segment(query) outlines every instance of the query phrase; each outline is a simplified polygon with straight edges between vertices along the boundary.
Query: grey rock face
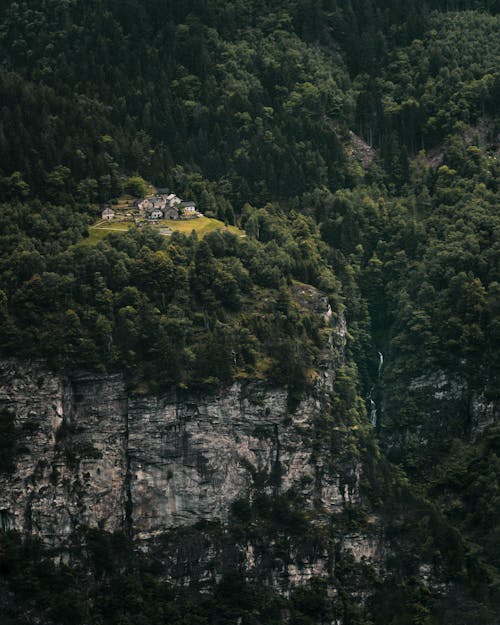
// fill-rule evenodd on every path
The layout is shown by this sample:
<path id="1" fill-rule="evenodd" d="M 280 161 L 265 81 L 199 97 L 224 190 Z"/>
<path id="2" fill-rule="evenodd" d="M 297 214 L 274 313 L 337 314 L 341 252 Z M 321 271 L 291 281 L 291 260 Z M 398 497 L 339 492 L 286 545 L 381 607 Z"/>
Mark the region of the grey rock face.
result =
<path id="1" fill-rule="evenodd" d="M 40 536 L 50 544 L 60 543 L 81 525 L 101 527 L 110 531 L 123 527 L 124 505 L 123 481 L 126 449 L 125 445 L 127 402 L 122 381 L 118 376 L 82 377 L 70 382 L 51 373 L 40 363 L 23 363 L 10 360 L 0 362 L 0 410 L 14 415 L 17 443 L 13 451 L 15 468 L 11 475 L 0 475 L 0 517 L 8 528 Z"/>
<path id="2" fill-rule="evenodd" d="M 474 439 L 490 425 L 496 422 L 500 417 L 500 406 L 495 401 L 486 398 L 483 389 L 469 389 L 466 381 L 459 378 L 452 378 L 442 371 L 437 371 L 433 375 L 423 376 L 410 383 L 409 390 L 426 394 L 431 413 L 437 415 L 448 412 L 450 415 L 454 412 L 462 418 L 464 432 Z"/>
<path id="3" fill-rule="evenodd" d="M 334 324 L 327 299 L 310 286 L 296 286 L 298 298 L 307 306 L 315 306 L 324 316 L 328 337 L 318 363 L 319 371 L 315 388 L 291 413 L 286 390 L 269 387 L 261 382 L 239 382 L 213 395 L 171 393 L 163 397 L 143 397 L 128 395 L 123 379 L 118 375 L 76 375 L 70 380 L 52 373 L 40 362 L 0 361 L 0 411 L 13 417 L 17 443 L 13 450 L 14 470 L 9 474 L 0 474 L 0 527 L 40 536 L 49 544 L 60 544 L 81 526 L 96 527 L 109 531 L 125 530 L 142 539 L 148 539 L 170 528 L 192 525 L 200 521 L 226 521 L 232 501 L 248 496 L 255 483 L 272 493 L 285 491 L 293 486 L 302 493 L 309 506 L 321 506 L 326 513 L 340 510 L 345 500 L 357 497 L 355 489 L 342 485 L 340 477 L 323 470 L 312 458 L 313 423 L 325 407 L 333 382 L 336 364 L 342 361 L 345 342 L 345 321 Z"/>
<path id="4" fill-rule="evenodd" d="M 149 538 L 166 529 L 195 524 L 199 521 L 226 520 L 230 503 L 247 495 L 252 485 L 260 480 L 271 493 L 297 487 L 311 505 L 318 499 L 327 512 L 341 508 L 345 499 L 356 497 L 335 476 L 325 475 L 317 482 L 317 465 L 311 461 L 313 420 L 322 410 L 321 388 L 316 396 L 307 397 L 290 415 L 286 392 L 280 389 L 270 389 L 261 383 L 237 383 L 214 396 L 128 397 L 120 376 L 80 376 L 70 382 L 52 374 L 41 365 L 4 361 L 0 367 L 1 409 L 14 414 L 18 443 L 14 451 L 15 469 L 12 475 L 0 475 L 0 513 L 4 527 L 38 535 L 48 542 L 54 543 L 68 536 L 80 526 L 98 527 L 110 531 L 128 529 L 142 538 Z"/>
<path id="5" fill-rule="evenodd" d="M 68 379 L 50 372 L 41 362 L 0 361 L 0 414 L 7 415 L 15 429 L 17 443 L 11 450 L 14 470 L 0 474 L 0 531 L 10 529 L 40 537 L 47 544 L 63 547 L 81 527 L 99 528 L 110 532 L 122 531 L 150 545 L 169 543 L 164 556 L 165 576 L 175 584 L 201 587 L 219 580 L 229 562 L 250 576 L 258 577 L 286 595 L 292 587 L 306 583 L 314 576 L 331 576 L 334 558 L 327 542 L 308 536 L 301 537 L 288 553 L 265 539 L 235 543 L 225 528 L 232 504 L 239 499 L 251 499 L 257 491 L 274 496 L 293 488 L 314 514 L 320 536 L 328 526 L 331 515 L 343 511 L 345 504 L 359 501 L 360 464 L 355 461 L 341 470 L 324 461 L 329 452 L 319 453 L 314 422 L 327 409 L 337 366 L 342 365 L 346 336 L 345 320 L 341 317 L 335 324 L 327 300 L 318 300 L 318 292 L 304 285 L 295 288 L 304 305 L 314 304 L 325 319 L 325 347 L 319 356 L 315 388 L 291 412 L 286 391 L 260 382 L 238 382 L 214 394 L 170 393 L 160 397 L 129 395 L 120 375 L 78 375 Z M 344 551 L 353 553 L 355 559 L 374 556 L 373 538 L 359 536 L 349 542 L 336 539 Z M 207 521 L 211 530 L 194 529 Z"/>
<path id="6" fill-rule="evenodd" d="M 312 506 L 314 497 L 321 499 L 323 506 L 330 510 L 340 507 L 343 501 L 338 482 L 330 477 L 317 484 L 314 465 L 311 461 L 311 435 L 312 421 L 321 411 L 321 401 L 309 398 L 300 404 L 293 414 L 289 414 L 286 394 L 283 390 L 269 389 L 256 383 L 246 385 L 236 384 L 216 396 L 179 402 L 172 398 L 134 400 L 129 405 L 129 454 L 133 528 L 144 539 L 168 528 L 194 524 L 200 520 L 226 520 L 230 503 L 247 495 L 255 481 L 272 482 L 267 489 L 284 491 L 294 486 L 299 489 Z"/>

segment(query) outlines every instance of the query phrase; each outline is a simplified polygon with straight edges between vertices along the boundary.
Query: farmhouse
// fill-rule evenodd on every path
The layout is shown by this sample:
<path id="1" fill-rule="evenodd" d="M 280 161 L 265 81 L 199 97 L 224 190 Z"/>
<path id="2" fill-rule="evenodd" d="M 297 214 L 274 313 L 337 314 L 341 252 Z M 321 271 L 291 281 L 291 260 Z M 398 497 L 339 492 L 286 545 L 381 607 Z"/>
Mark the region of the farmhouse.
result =
<path id="1" fill-rule="evenodd" d="M 101 216 L 102 220 L 110 221 L 114 219 L 115 215 L 114 211 L 109 207 L 107 207 L 102 211 Z"/>
<path id="2" fill-rule="evenodd" d="M 195 213 L 196 211 L 196 206 L 194 202 L 190 201 L 186 201 L 181 203 L 181 208 L 187 213 Z"/>
<path id="3" fill-rule="evenodd" d="M 166 197 L 166 201 L 169 206 L 172 207 L 180 205 L 182 201 L 179 197 L 172 193 Z"/>
<path id="4" fill-rule="evenodd" d="M 175 207 L 167 207 L 163 212 L 165 220 L 166 219 L 172 219 L 174 220 L 179 219 L 179 212 L 177 208 Z"/>
<path id="5" fill-rule="evenodd" d="M 146 211 L 146 216 L 148 220 L 154 220 L 163 219 L 164 214 L 162 210 L 158 208 L 151 208 Z"/>
<path id="6" fill-rule="evenodd" d="M 166 205 L 166 201 L 165 199 L 161 197 L 156 196 L 151 199 L 152 207 L 158 209 L 162 210 L 164 209 Z"/>
<path id="7" fill-rule="evenodd" d="M 195 203 L 191 201 L 184 201 L 173 193 L 168 194 L 158 192 L 157 195 L 137 201 L 136 205 L 141 214 L 148 220 L 153 221 L 164 219 L 170 219 L 174 220 L 181 219 L 190 219 L 202 216 L 196 209 Z"/>
<path id="8" fill-rule="evenodd" d="M 140 201 L 138 202 L 137 206 L 139 210 L 143 213 L 152 208 L 153 208 L 152 202 L 148 199 L 147 198 Z"/>

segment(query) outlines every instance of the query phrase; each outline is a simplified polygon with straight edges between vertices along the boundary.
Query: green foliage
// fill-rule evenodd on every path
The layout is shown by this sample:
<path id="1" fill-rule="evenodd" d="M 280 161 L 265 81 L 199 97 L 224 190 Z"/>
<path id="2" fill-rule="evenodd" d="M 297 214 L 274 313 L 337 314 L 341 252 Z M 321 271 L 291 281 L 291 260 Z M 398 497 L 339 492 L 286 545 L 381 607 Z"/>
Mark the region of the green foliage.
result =
<path id="1" fill-rule="evenodd" d="M 422 147 L 432 147 L 459 128 L 461 123 L 476 125 L 485 123 L 484 116 L 496 114 L 498 89 L 498 42 L 495 34 L 498 30 L 498 16 L 476 11 L 455 13 L 435 13 L 429 21 L 423 37 L 415 39 L 407 48 L 394 49 L 379 77 L 367 76 L 360 78 L 362 87 L 357 100 L 357 117 L 361 133 L 380 148 L 386 165 L 391 170 L 391 178 L 397 185 L 403 185 L 408 179 L 408 149 L 414 152 Z"/>
<path id="2" fill-rule="evenodd" d="M 110 624 L 163 622 L 174 625 L 209 624 L 229 625 L 237 621 L 250 625 L 257 620 L 264 625 L 279 625 L 285 615 L 295 624 L 314 624 L 331 622 L 333 616 L 339 617 L 344 611 L 343 604 L 329 597 L 326 582 L 314 578 L 309 585 L 295 590 L 289 599 L 279 596 L 259 580 L 249 581 L 231 562 L 210 592 L 194 597 L 192 593 L 176 587 L 163 579 L 164 564 L 172 554 L 170 541 L 192 540 L 193 557 L 197 547 L 197 540 L 190 530 L 164 537 L 164 546 L 159 544 L 154 547 L 154 557 L 146 557 L 135 549 L 131 540 L 120 534 L 111 535 L 95 530 L 90 530 L 78 537 L 82 546 L 71 549 L 72 566 L 54 564 L 51 552 L 34 540 L 21 541 L 15 534 L 0 536 L 0 552 L 2 556 L 0 579 L 3 587 L 9 590 L 2 603 L 3 615 L 9 623 L 22 622 L 26 615 L 35 614 L 39 621 L 56 625 L 65 625 L 71 623 Z M 348 611 L 355 612 L 361 619 L 365 611 L 349 603 Z M 282 529 L 273 535 L 278 540 Z M 284 555 L 276 551 L 274 558 Z"/>
<path id="3" fill-rule="evenodd" d="M 85 6 L 82 2 L 42 4 L 33 11 L 27 2 L 7 3 L 1 13 L 0 50 L 5 61 L 0 76 L 0 92 L 5 106 L 0 113 L 0 150 L 3 173 L 0 190 L 6 200 L 32 192 L 59 203 L 85 195 L 89 201 L 103 201 L 119 193 L 123 185 L 122 171 L 135 174 L 125 182 L 126 190 L 134 194 L 143 184 L 135 173 L 161 184 L 165 182 L 196 201 L 208 213 L 233 224 L 234 210 L 250 199 L 262 203 L 271 198 L 288 197 L 314 185 L 342 185 L 345 172 L 341 117 L 347 121 L 353 112 L 344 103 L 350 84 L 342 59 L 304 41 L 292 26 L 294 3 L 284 2 L 282 9 L 250 8 L 243 3 L 231 8 L 212 0 L 202 10 L 197 3 L 176 1 L 162 7 L 156 1 L 121 3 L 108 0 L 101 6 Z"/>
<path id="4" fill-rule="evenodd" d="M 321 579 L 283 599 L 231 566 L 208 593 L 184 593 L 165 582 L 162 553 L 146 559 L 126 537 L 90 532 L 76 541 L 69 565 L 60 564 L 36 542 L 2 534 L 0 541 L 0 572 L 7 623 L 174 624 L 324 623 L 414 625 L 495 624 L 499 601 L 498 431 L 474 431 L 473 406 L 478 399 L 494 408 L 500 386 L 500 261 L 496 146 L 498 96 L 498 8 L 493 0 L 351 0 L 174 1 L 4 2 L 0 11 L 0 202 L 0 346 L 2 355 L 45 359 L 57 370 L 123 371 L 134 392 L 158 392 L 171 387 L 209 392 L 238 379 L 262 379 L 288 388 L 290 412 L 314 383 L 331 336 L 323 315 L 326 294 L 335 322 L 347 318 L 346 346 L 332 343 L 336 368 L 329 407 L 311 428 L 313 470 L 330 472 L 342 493 L 354 493 L 361 467 L 362 498 L 337 515 L 309 509 L 298 492 L 281 492 L 281 468 L 278 461 L 269 475 L 253 471 L 253 499 L 234 502 L 228 534 L 233 541 L 252 540 L 266 572 L 278 561 L 329 551 L 329 580 L 338 591 L 334 600 Z M 94 246 L 81 245 L 99 212 L 97 205 L 125 192 L 138 197 L 147 193 L 146 179 L 194 200 L 206 215 L 245 229 L 246 238 L 219 232 L 166 239 L 150 228 L 111 234 Z M 390 554 L 381 578 L 334 546 L 348 532 L 366 532 L 370 516 L 380 517 Z M 12 472 L 19 449 L 13 414 L 0 412 L 0 473 Z M 362 166 L 357 162 L 349 130 L 367 141 Z M 370 429 L 364 397 L 378 406 L 378 430 Z M 450 389 L 459 388 L 451 400 L 438 404 Z M 384 369 L 378 367 L 378 350 L 384 353 Z"/>
<path id="5" fill-rule="evenodd" d="M 148 183 L 140 176 L 134 176 L 126 179 L 124 186 L 124 190 L 128 193 L 136 197 L 143 198 L 147 194 L 148 190 Z"/>
<path id="6" fill-rule="evenodd" d="M 6 286 L 4 352 L 27 356 L 41 354 L 57 367 L 108 370 L 120 369 L 127 372 L 131 384 L 156 390 L 172 385 L 184 387 L 195 384 L 211 387 L 229 383 L 237 376 L 265 375 L 275 382 L 287 386 L 297 397 L 310 383 L 310 372 L 326 338 L 321 333 L 324 311 L 314 312 L 314 299 L 319 302 L 320 294 L 315 292 L 311 309 L 303 305 L 295 294 L 292 278 L 305 279 L 335 295 L 336 283 L 321 254 L 321 242 L 311 222 L 298 215 L 272 217 L 267 211 L 260 211 L 261 218 L 269 222 L 264 242 L 225 233 L 211 233 L 202 240 L 176 235 L 168 242 L 152 230 L 136 231 L 110 236 L 94 247 L 74 246 L 64 250 L 55 245 L 51 254 L 45 232 L 30 231 L 21 219 L 23 207 L 19 207 L 17 230 L 13 220 L 6 224 L 16 238 L 6 236 L 7 247 L 3 262 L 2 284 Z M 22 251 L 30 233 L 32 251 Z M 41 216 L 30 213 L 31 219 L 44 224 Z M 272 275 L 267 271 L 272 262 Z"/>

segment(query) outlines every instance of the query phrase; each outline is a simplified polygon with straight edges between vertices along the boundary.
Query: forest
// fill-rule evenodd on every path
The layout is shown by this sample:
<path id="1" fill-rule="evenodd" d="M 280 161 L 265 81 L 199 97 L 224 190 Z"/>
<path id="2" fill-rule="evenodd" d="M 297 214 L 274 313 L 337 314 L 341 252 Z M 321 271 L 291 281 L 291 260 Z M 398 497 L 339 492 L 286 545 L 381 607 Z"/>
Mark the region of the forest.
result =
<path id="1" fill-rule="evenodd" d="M 500 392 L 500 220 L 498 211 L 500 67 L 498 0 L 236 0 L 38 0 L 1 3 L 0 18 L 0 351 L 3 357 L 45 359 L 55 371 L 123 372 L 131 391 L 143 394 L 197 388 L 209 392 L 238 380 L 260 379 L 287 389 L 292 404 L 314 385 L 314 372 L 328 328 L 296 295 L 303 284 L 326 295 L 336 318 L 346 316 L 348 331 L 346 362 L 333 394 L 339 421 L 360 427 L 351 444 L 366 466 L 366 498 L 385 518 L 396 556 L 389 577 L 373 579 L 366 602 L 353 600 L 354 564 L 346 562 L 338 569 L 339 598 L 332 601 L 321 579 L 286 599 L 237 577 L 224 578 L 209 597 L 177 596 L 128 537 L 89 532 L 73 566 L 58 567 L 39 543 L 0 534 L 0 608 L 8 625 L 199 623 L 279 624 L 285 607 L 292 625 L 335 622 L 351 625 L 495 625 L 500 611 L 500 429 L 494 423 L 478 438 L 471 437 L 470 414 L 451 412 L 436 422 L 412 382 L 427 374 L 444 373 L 458 382 L 467 396 L 498 404 Z M 149 227 L 111 234 L 95 245 L 84 245 L 103 205 L 122 195 L 130 178 L 138 176 L 192 198 L 205 214 L 239 227 L 245 236 L 219 232 L 163 237 Z M 306 521 L 298 502 L 284 500 L 279 504 L 290 513 L 289 528 L 271 502 L 246 512 L 254 524 L 274 536 Z M 442 591 L 423 585 L 416 573 L 423 552 L 440 564 Z M 2 415 L 0 453 L 13 448 L 11 423 Z M 380 409 L 377 428 L 369 428 L 370 390 Z M 94 609 L 90 615 L 80 586 L 88 578 Z M 230 531 L 244 531 L 245 523 L 235 510 Z M 383 374 L 379 380 L 378 351 L 385 355 Z M 12 471 L 12 463 L 3 459 L 0 472 Z"/>

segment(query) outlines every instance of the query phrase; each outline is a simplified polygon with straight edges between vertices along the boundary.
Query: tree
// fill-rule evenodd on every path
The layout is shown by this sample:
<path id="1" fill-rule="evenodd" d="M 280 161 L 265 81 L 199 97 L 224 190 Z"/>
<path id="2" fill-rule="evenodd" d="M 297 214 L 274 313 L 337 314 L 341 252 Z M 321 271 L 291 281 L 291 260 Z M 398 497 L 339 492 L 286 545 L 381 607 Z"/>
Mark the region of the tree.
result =
<path id="1" fill-rule="evenodd" d="M 148 183 L 140 176 L 134 176 L 126 179 L 124 186 L 124 190 L 132 196 L 141 198 L 145 197 L 148 191 Z"/>

